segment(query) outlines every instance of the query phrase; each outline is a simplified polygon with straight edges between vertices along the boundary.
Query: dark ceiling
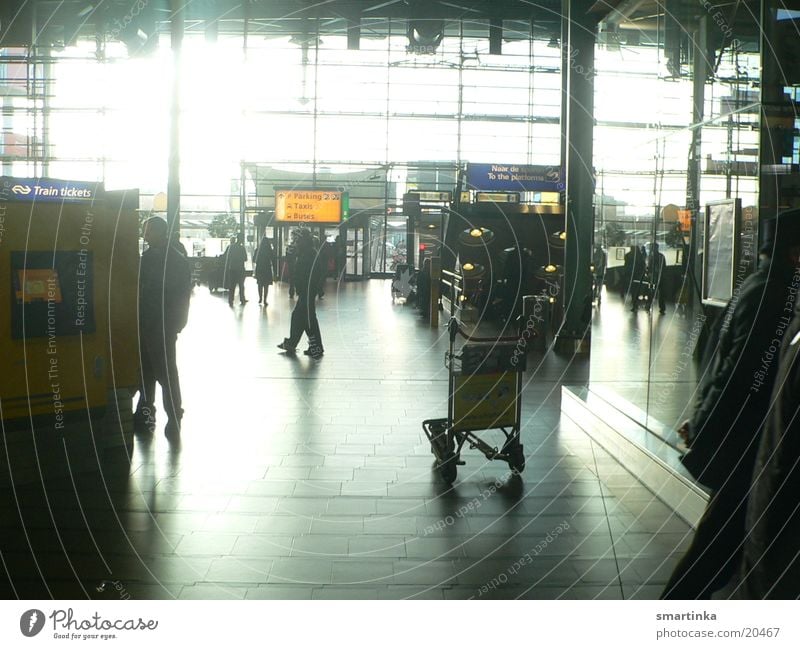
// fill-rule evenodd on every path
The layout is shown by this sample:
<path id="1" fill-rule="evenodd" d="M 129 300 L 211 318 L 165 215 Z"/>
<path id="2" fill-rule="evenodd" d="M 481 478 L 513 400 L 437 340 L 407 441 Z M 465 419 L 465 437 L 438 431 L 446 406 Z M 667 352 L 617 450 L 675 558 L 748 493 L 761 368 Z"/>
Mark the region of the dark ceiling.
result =
<path id="1" fill-rule="evenodd" d="M 414 20 L 462 23 L 469 29 L 486 33 L 490 22 L 507 30 L 503 38 L 526 37 L 532 32 L 543 37 L 559 30 L 562 0 L 244 0 L 139 0 L 0 0 L 0 46 L 21 46 L 30 44 L 35 32 L 38 45 L 64 45 L 79 36 L 107 35 L 118 36 L 123 28 L 144 27 L 144 31 L 167 31 L 173 5 L 181 5 L 186 28 L 190 30 L 211 28 L 221 33 L 242 33 L 246 21 L 248 31 L 281 33 L 340 32 L 349 29 L 360 29 L 364 37 L 385 35 L 391 22 L 396 34 L 400 22 Z M 600 19 L 609 9 L 609 3 L 585 0 L 575 3 L 583 13 Z"/>
<path id="2" fill-rule="evenodd" d="M 63 46 L 82 36 L 125 39 L 126 32 L 151 34 L 168 31 L 173 5 L 182 7 L 185 28 L 190 31 L 212 30 L 216 33 L 254 33 L 266 36 L 272 35 L 357 32 L 362 38 L 382 36 L 391 28 L 395 34 L 411 21 L 444 21 L 447 36 L 462 30 L 469 35 L 488 34 L 490 24 L 502 30 L 502 38 L 550 38 L 560 30 L 563 0 L 0 0 L 0 46 L 27 46 L 35 39 L 40 46 Z M 603 24 L 602 30 L 608 33 L 639 33 L 630 40 L 659 42 L 658 33 L 672 22 L 684 33 L 690 33 L 699 18 L 705 14 L 719 23 L 721 18 L 743 40 L 756 37 L 761 0 L 666 0 L 571 0 L 572 13 Z M 800 0 L 782 0 L 782 6 L 800 5 Z"/>

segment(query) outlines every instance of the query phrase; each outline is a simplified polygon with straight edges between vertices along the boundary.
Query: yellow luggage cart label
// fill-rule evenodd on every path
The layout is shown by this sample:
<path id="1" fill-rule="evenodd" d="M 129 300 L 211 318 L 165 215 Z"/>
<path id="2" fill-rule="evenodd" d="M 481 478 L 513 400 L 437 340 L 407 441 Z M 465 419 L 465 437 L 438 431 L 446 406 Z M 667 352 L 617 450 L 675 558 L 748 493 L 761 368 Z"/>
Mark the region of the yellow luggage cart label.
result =
<path id="1" fill-rule="evenodd" d="M 458 375 L 454 377 L 453 412 L 453 431 L 472 431 L 514 426 L 516 422 L 517 404 L 517 372 L 502 372 L 498 373 L 477 375 Z"/>

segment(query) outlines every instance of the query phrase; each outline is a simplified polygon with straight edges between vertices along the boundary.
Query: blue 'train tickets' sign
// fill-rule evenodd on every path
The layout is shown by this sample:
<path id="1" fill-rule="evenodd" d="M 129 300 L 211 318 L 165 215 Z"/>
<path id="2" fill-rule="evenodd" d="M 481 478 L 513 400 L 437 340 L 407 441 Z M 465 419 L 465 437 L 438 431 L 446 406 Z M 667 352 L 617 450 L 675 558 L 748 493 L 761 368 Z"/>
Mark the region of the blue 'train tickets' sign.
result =
<path id="1" fill-rule="evenodd" d="M 2 177 L 0 183 L 4 199 L 8 201 L 31 202 L 92 202 L 102 190 L 102 182 L 71 181 L 43 178 L 32 179 L 24 178 Z"/>

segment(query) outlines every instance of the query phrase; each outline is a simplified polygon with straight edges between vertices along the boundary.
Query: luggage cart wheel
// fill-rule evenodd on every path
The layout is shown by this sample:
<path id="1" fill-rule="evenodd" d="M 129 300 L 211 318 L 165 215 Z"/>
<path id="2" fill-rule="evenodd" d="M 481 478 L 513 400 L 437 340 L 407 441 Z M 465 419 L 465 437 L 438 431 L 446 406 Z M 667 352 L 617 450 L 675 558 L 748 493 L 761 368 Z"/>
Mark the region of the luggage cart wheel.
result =
<path id="1" fill-rule="evenodd" d="M 509 456 L 508 465 L 512 472 L 516 474 L 521 474 L 525 468 L 525 458 L 522 444 L 518 444 L 509 450 Z"/>
<path id="2" fill-rule="evenodd" d="M 451 484 L 455 481 L 457 474 L 457 457 L 454 453 L 450 452 L 443 461 L 438 463 L 438 468 L 441 477 L 446 484 Z"/>

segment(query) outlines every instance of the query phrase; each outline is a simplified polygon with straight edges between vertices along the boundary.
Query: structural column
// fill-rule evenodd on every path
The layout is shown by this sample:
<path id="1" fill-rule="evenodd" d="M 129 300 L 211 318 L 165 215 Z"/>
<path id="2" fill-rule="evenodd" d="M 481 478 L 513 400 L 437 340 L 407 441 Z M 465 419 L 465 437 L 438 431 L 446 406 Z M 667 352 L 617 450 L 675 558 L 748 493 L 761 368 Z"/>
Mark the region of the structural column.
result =
<path id="1" fill-rule="evenodd" d="M 763 0 L 761 6 L 761 58 L 762 66 L 761 89 L 761 118 L 759 160 L 759 220 L 768 219 L 786 209 L 800 206 L 800 177 L 795 166 L 783 164 L 783 160 L 792 156 L 793 135 L 798 107 L 785 92 L 783 88 L 797 83 L 796 62 L 789 46 L 786 29 L 780 30 L 777 18 L 778 9 L 784 5 L 777 0 Z"/>
<path id="2" fill-rule="evenodd" d="M 171 47 L 173 59 L 173 72 L 170 107 L 169 166 L 168 174 L 167 209 L 167 218 L 170 234 L 180 230 L 180 207 L 181 201 L 180 178 L 180 99 L 181 53 L 184 30 L 183 15 L 183 9 L 184 3 L 180 0 L 171 0 Z"/>
<path id="3" fill-rule="evenodd" d="M 562 0 L 562 110 L 561 115 L 562 137 L 562 179 L 566 217 L 566 233 L 563 290 L 564 319 L 558 334 L 558 348 L 567 351 L 575 351 L 581 348 L 581 342 L 588 334 L 591 316 L 591 300 L 592 280 L 590 267 L 592 260 L 594 175 L 593 170 L 593 104 L 594 50 L 596 35 L 596 19 L 587 13 L 591 4 L 585 0 Z"/>

